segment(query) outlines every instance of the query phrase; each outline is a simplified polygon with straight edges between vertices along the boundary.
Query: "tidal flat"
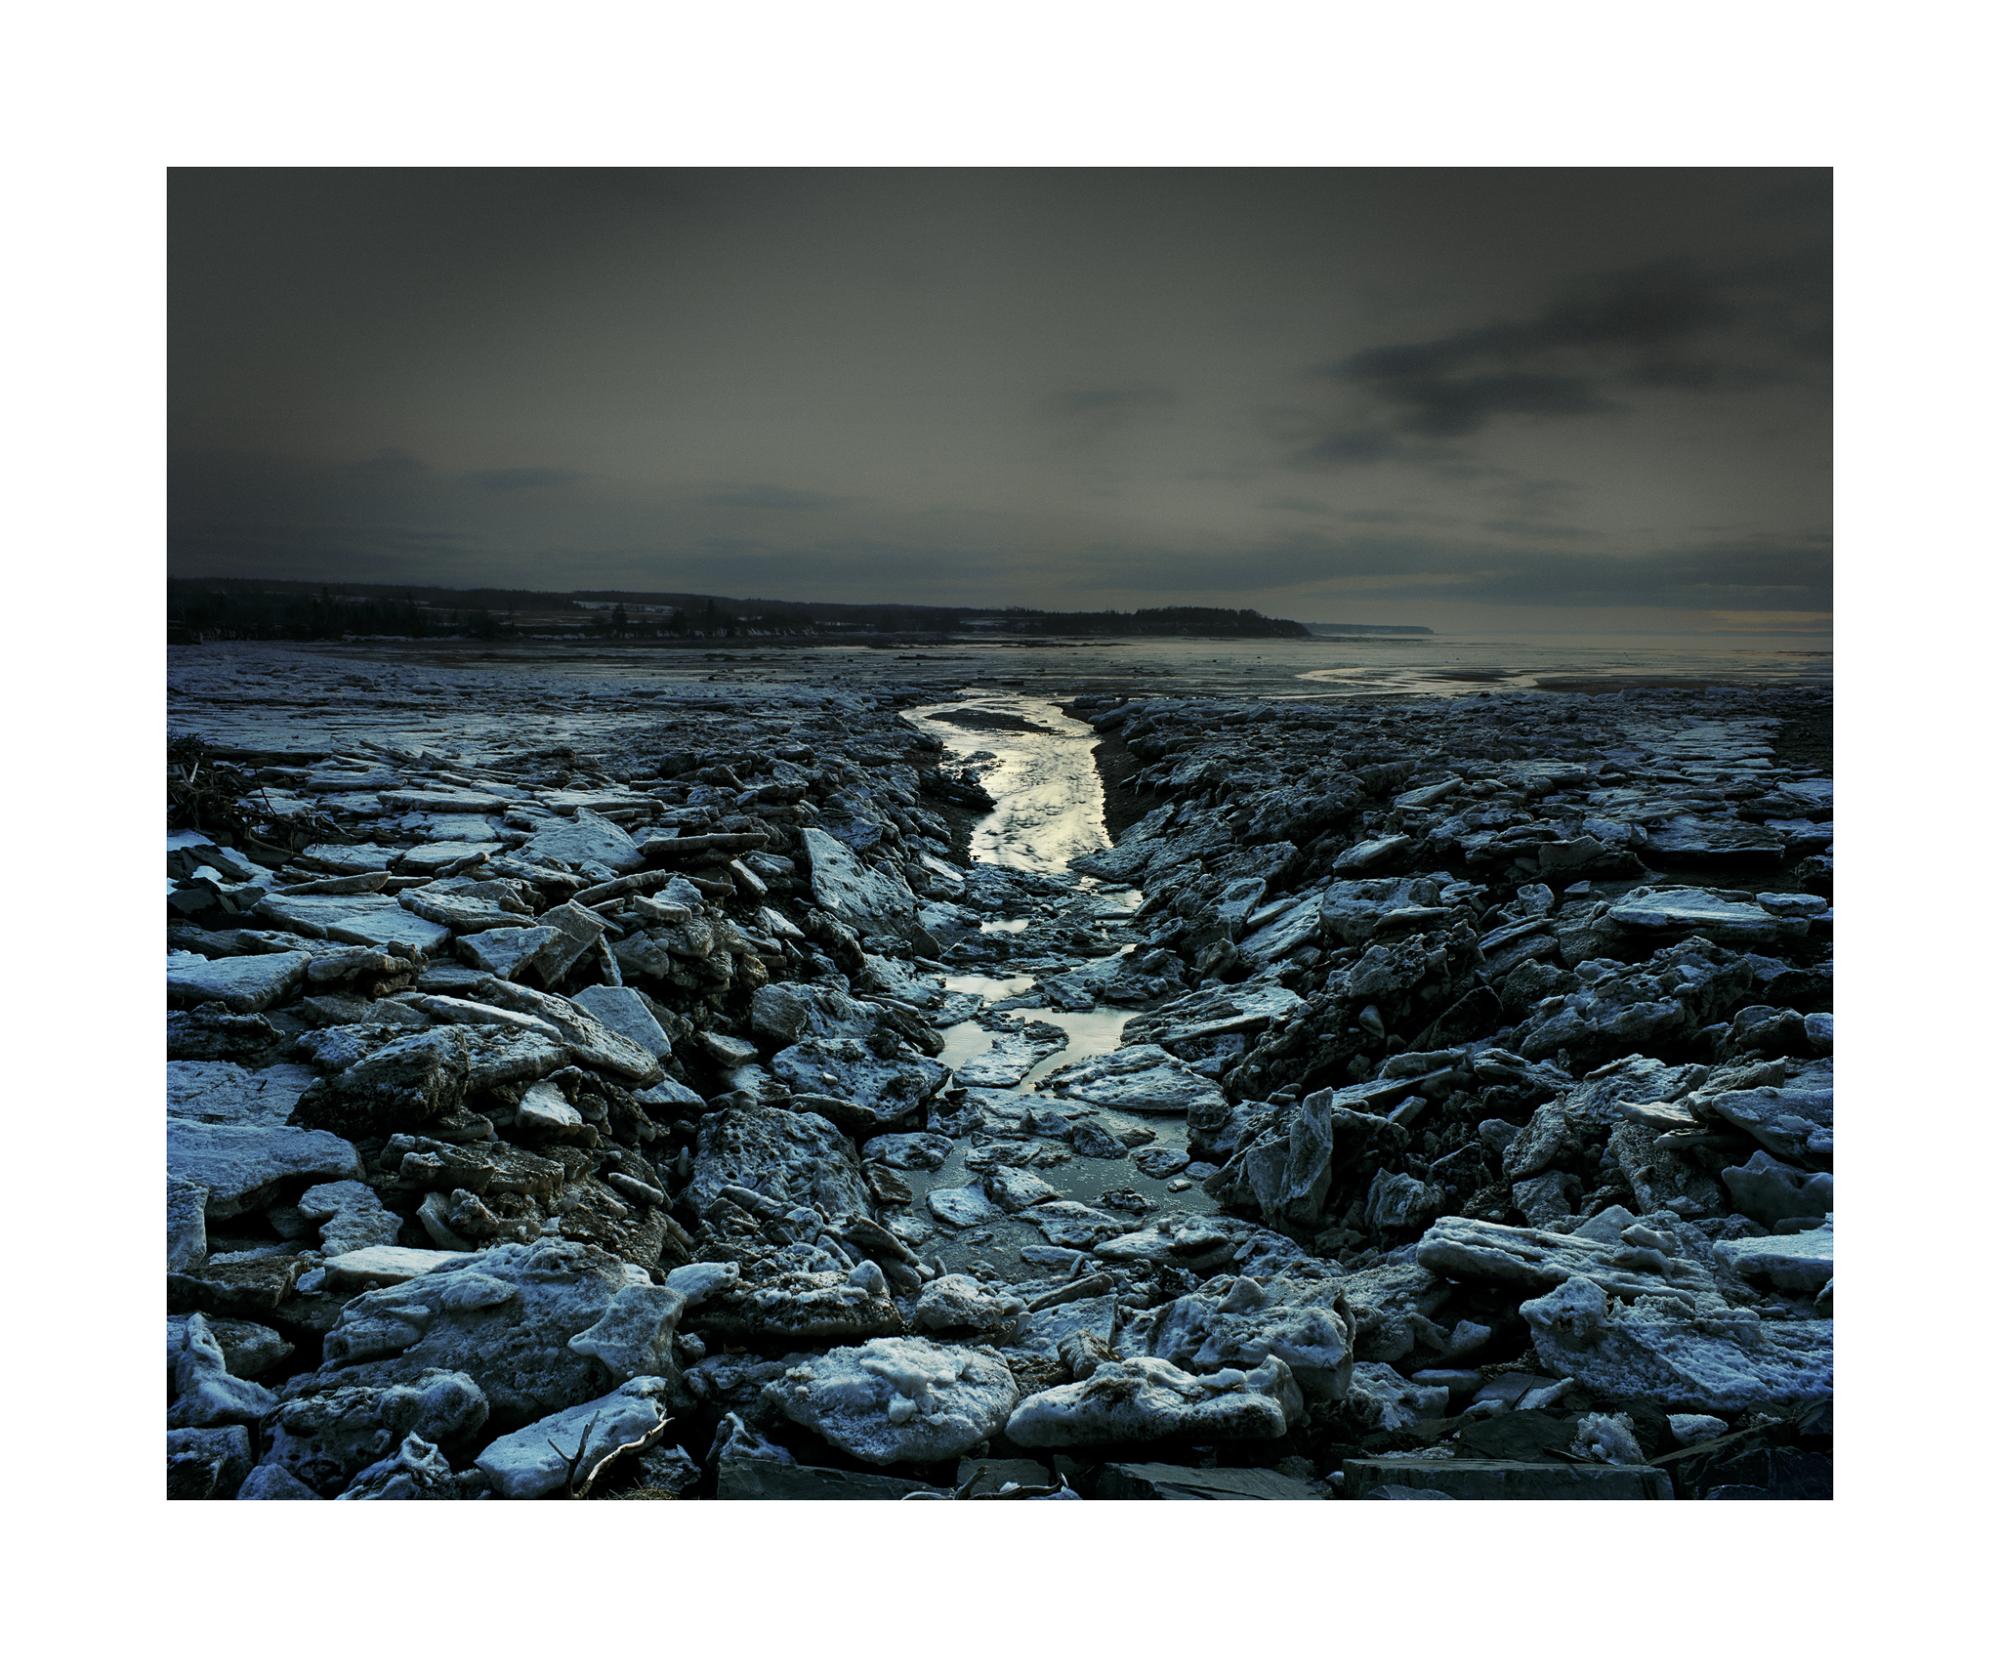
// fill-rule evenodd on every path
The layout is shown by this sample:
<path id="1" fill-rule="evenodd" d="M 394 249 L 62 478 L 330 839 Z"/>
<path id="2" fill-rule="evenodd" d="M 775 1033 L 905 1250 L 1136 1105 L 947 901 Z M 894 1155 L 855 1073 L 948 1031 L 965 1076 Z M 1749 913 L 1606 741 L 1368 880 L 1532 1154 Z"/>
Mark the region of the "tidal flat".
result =
<path id="1" fill-rule="evenodd" d="M 1832 1493 L 1832 792 L 1827 664 L 1797 646 L 1147 642 L 683 649 L 221 644 L 174 649 L 169 662 L 167 1038 L 168 1494 L 228 1498 L 1741 1498 Z"/>

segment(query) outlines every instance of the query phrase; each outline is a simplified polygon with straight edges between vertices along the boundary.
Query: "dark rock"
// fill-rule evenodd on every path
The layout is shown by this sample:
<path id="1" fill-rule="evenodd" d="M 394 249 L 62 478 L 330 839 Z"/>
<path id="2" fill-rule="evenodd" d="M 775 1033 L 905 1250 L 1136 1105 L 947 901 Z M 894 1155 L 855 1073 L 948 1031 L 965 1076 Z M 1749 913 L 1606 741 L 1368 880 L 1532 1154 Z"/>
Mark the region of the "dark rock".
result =
<path id="1" fill-rule="evenodd" d="M 1092 1497 L 1107 1499 L 1196 1500 L 1323 1500 L 1331 1497 L 1331 1490 L 1271 1469 L 1247 1469 L 1224 1467 L 1199 1468 L 1169 1463 L 1111 1463 L 1099 1468 L 1091 1485 Z"/>
<path id="2" fill-rule="evenodd" d="M 1658 1500 L 1674 1498 L 1672 1484 L 1664 1471 L 1649 1467 L 1454 1459 L 1382 1457 L 1349 1457 L 1342 1465 L 1342 1491 L 1348 1498 L 1374 1498 L 1376 1489 L 1401 1488 L 1457 1499 L 1500 1500 Z"/>

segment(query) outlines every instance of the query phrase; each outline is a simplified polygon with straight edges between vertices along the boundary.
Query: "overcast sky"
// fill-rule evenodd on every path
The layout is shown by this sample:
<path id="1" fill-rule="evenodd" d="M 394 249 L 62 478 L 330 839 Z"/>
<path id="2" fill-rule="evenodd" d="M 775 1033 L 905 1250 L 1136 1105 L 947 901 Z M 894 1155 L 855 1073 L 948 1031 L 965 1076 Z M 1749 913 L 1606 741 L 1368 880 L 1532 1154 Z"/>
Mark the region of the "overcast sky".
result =
<path id="1" fill-rule="evenodd" d="M 1208 601 L 1316 620 L 1558 628 L 1821 624 L 1831 609 L 1831 174 L 1825 171 L 623 172 L 175 170 L 170 185 L 169 571 L 342 580 L 690 590 L 742 596 L 1096 607 Z"/>

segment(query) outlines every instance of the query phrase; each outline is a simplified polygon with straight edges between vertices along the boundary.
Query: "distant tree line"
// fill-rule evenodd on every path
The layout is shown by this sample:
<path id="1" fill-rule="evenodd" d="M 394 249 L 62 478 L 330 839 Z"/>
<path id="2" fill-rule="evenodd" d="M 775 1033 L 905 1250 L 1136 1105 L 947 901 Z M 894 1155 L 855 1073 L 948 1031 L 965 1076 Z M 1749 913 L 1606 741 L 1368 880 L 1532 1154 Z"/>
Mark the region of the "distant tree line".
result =
<path id="1" fill-rule="evenodd" d="M 1010 635 L 1307 637 L 1307 626 L 1248 610 L 1184 606 L 1068 613 L 1016 607 L 983 610 L 906 604 L 809 603 L 676 593 L 554 592 L 216 579 L 168 581 L 169 637 L 181 640 L 226 638 L 307 640 L 370 636 L 496 640 L 513 637 L 588 635 L 617 641 L 872 636 L 904 637 L 997 632 Z"/>
<path id="2" fill-rule="evenodd" d="M 211 590 L 191 587 L 179 590 L 169 586 L 169 634 L 196 638 L 314 640 L 353 636 L 498 638 L 513 633 L 510 620 L 488 608 L 475 606 L 447 610 L 398 595 L 337 595 L 327 586 L 310 593 Z"/>

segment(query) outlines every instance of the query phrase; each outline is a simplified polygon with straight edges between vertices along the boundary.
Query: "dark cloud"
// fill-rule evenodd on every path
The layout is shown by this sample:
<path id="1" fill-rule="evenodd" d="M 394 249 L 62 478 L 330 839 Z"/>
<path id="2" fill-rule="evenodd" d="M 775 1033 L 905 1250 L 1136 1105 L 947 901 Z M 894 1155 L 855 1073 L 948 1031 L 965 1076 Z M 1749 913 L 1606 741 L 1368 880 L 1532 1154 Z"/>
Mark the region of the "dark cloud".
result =
<path id="1" fill-rule="evenodd" d="M 1320 368 L 1320 374 L 1354 390 L 1396 435 L 1430 441 L 1465 440 L 1504 416 L 1537 419 L 1604 416 L 1628 410 L 1634 390 L 1713 391 L 1764 387 L 1785 373 L 1768 361 L 1815 351 L 1810 297 L 1798 291 L 1799 268 L 1783 263 L 1717 275 L 1685 260 L 1668 260 L 1575 282 L 1540 312 L 1425 339 L 1372 347 Z M 1328 462 L 1367 462 L 1408 455 L 1381 428 L 1362 430 L 1369 445 L 1357 451 L 1355 430 L 1339 430 L 1309 449 L 1309 457 Z M 1730 340 L 1731 332 L 1753 305 L 1766 317 L 1762 339 Z M 1774 287 L 1781 308 L 1788 293 L 1793 317 L 1770 321 Z"/>
<path id="2" fill-rule="evenodd" d="M 1330 367 L 1332 373 L 1392 386 L 1405 380 L 1426 381 L 1456 374 L 1483 363 L 1521 364 L 1564 352 L 1659 356 L 1729 322 L 1733 314 L 1713 280 L 1684 262 L 1674 261 L 1633 270 L 1603 274 L 1572 286 L 1542 311 L 1527 319 L 1495 322 L 1425 341 L 1370 348 Z"/>
<path id="3" fill-rule="evenodd" d="M 1374 390 L 1398 408 L 1395 419 L 1405 431 L 1428 440 L 1457 439 L 1476 434 L 1498 416 L 1573 417 L 1618 411 L 1622 405 L 1606 396 L 1599 384 L 1585 377 L 1519 371 L 1510 371 L 1453 377 L 1386 377 L 1374 380 Z"/>

